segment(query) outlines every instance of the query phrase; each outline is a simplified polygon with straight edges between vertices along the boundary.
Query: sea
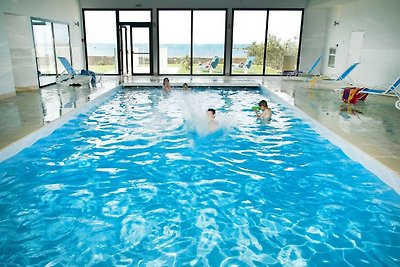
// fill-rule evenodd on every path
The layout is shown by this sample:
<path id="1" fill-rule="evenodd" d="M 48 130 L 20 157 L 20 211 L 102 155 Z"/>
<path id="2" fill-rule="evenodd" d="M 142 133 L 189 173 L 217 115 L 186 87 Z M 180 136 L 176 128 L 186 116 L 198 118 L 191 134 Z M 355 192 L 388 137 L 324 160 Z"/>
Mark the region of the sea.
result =
<path id="1" fill-rule="evenodd" d="M 211 57 L 215 56 L 224 57 L 224 44 L 194 44 L 193 47 L 193 57 Z M 117 53 L 117 44 L 97 43 L 88 43 L 87 46 L 89 56 L 115 56 Z M 168 57 L 183 57 L 190 54 L 190 44 L 161 44 L 159 48 L 167 48 Z M 250 45 L 248 44 L 236 44 L 233 50 L 233 57 L 246 57 L 248 52 L 246 48 Z M 147 44 L 135 44 L 136 49 L 133 50 L 136 52 L 147 52 L 148 46 Z"/>

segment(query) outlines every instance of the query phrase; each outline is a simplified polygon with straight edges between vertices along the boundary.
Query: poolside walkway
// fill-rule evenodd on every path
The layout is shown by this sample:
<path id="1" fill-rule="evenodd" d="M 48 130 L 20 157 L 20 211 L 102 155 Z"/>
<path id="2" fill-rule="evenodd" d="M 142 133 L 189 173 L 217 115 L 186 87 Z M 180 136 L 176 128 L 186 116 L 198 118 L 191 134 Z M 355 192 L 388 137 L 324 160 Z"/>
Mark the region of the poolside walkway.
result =
<path id="1" fill-rule="evenodd" d="M 0 149 L 1 149 L 13 143 L 23 137 L 37 130 L 45 125 L 54 121 L 75 109 L 96 98 L 106 92 L 116 87 L 119 83 L 119 79 L 115 77 L 104 77 L 101 84 L 94 88 L 89 88 L 88 86 L 72 87 L 68 87 L 57 85 L 48 86 L 36 91 L 18 92 L 15 97 L 0 100 Z"/>
<path id="2" fill-rule="evenodd" d="M 288 103 L 298 108 L 327 128 L 374 158 L 400 175 L 400 111 L 394 107 L 395 98 L 380 96 L 368 96 L 366 103 L 359 103 L 355 106 L 342 103 L 340 99 L 340 94 L 334 90 L 335 87 L 321 87 L 314 89 L 305 88 L 304 83 L 300 81 L 284 81 L 279 77 L 261 77 L 239 76 L 230 77 L 212 76 L 169 76 L 172 85 L 180 88 L 185 81 L 190 85 L 214 86 L 233 85 L 239 86 L 261 84 Z M 103 78 L 102 86 L 93 89 L 82 87 L 76 88 L 53 85 L 34 92 L 17 93 L 17 96 L 0 101 L 0 149 L 16 141 L 26 135 L 53 121 L 74 109 L 116 87 L 120 82 L 120 77 L 112 77 L 108 76 Z M 122 82 L 128 85 L 135 86 L 146 85 L 161 86 L 163 76 L 136 76 L 134 77 L 124 77 Z"/>
<path id="3" fill-rule="evenodd" d="M 347 104 L 342 102 L 340 92 L 335 91 L 331 85 L 330 88 L 319 87 L 314 89 L 305 88 L 302 82 L 297 81 L 284 81 L 277 79 L 265 78 L 262 83 L 270 90 L 285 100 L 292 105 L 298 108 L 327 128 L 374 158 L 400 175 L 400 110 L 396 109 L 394 104 L 397 99 L 394 97 L 369 95 L 366 102 L 359 101 L 356 105 Z"/>

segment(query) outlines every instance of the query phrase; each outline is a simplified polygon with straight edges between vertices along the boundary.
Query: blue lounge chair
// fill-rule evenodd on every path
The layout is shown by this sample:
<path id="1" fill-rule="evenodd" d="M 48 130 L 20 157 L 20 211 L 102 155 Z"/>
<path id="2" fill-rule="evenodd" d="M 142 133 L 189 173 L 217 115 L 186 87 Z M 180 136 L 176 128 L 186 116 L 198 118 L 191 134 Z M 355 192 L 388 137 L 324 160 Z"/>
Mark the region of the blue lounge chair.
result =
<path id="1" fill-rule="evenodd" d="M 291 77 L 295 76 L 306 77 L 311 77 L 317 75 L 319 75 L 319 73 L 315 74 L 313 74 L 315 69 L 320 63 L 323 57 L 324 56 L 320 56 L 312 65 L 310 68 L 307 72 L 304 72 L 300 70 L 294 70 L 286 71 L 284 70 L 281 74 L 282 77 Z"/>
<path id="2" fill-rule="evenodd" d="M 92 86 L 96 86 L 96 82 L 99 82 L 101 78 L 101 75 L 96 75 L 94 72 L 86 70 L 81 70 L 80 72 L 74 69 L 71 65 L 69 61 L 64 57 L 58 57 L 58 58 L 64 67 L 65 71 L 58 75 L 56 79 L 56 82 L 60 84 L 77 85 L 85 84 L 89 84 Z"/>
<path id="3" fill-rule="evenodd" d="M 321 78 L 325 81 L 342 81 L 356 68 L 359 64 L 360 63 L 355 63 L 353 64 L 349 67 L 337 78 L 332 78 L 334 77 L 329 78 L 329 77 L 327 78 L 323 78 L 325 77 Z"/>
<path id="4" fill-rule="evenodd" d="M 249 56 L 244 63 L 237 64 L 233 64 L 232 67 L 233 70 L 243 70 L 244 73 L 248 73 L 247 72 L 251 67 L 255 59 L 255 57 L 253 56 Z"/>
<path id="5" fill-rule="evenodd" d="M 359 66 L 359 63 L 355 63 L 353 64 L 339 76 L 336 80 L 337 81 L 343 81 L 353 70 L 358 64 Z"/>
<path id="6" fill-rule="evenodd" d="M 199 64 L 200 70 L 205 71 L 212 73 L 216 68 L 218 66 L 220 59 L 218 56 L 214 56 L 214 58 L 205 64 Z"/>
<path id="7" fill-rule="evenodd" d="M 400 110 L 400 88 L 399 90 L 400 82 L 400 75 L 391 86 L 385 90 L 376 89 L 368 88 L 362 88 L 359 94 L 363 94 L 363 95 L 367 94 L 378 95 L 393 95 L 397 96 L 398 100 L 395 103 L 395 107 Z"/>
<path id="8" fill-rule="evenodd" d="M 348 75 L 361 63 L 354 63 L 343 72 L 339 77 L 335 78 L 334 76 L 330 77 L 318 76 L 313 77 L 309 82 L 309 87 L 311 88 L 315 86 L 319 80 L 325 81 L 328 82 L 343 82 Z"/>

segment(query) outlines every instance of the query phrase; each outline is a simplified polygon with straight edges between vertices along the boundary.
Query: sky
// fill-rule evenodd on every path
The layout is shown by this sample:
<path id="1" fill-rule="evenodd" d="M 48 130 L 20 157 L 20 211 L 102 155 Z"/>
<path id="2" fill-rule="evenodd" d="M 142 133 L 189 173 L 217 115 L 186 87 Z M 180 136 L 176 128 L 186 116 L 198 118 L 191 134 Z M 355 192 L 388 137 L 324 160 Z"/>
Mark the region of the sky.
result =
<path id="1" fill-rule="evenodd" d="M 225 35 L 225 20 L 224 11 L 216 10 L 212 11 L 194 11 L 193 20 L 194 43 L 200 44 L 217 43 L 223 43 Z M 241 44 L 247 44 L 253 41 L 260 42 L 264 42 L 265 36 L 265 29 L 266 11 L 244 11 L 235 11 L 234 18 L 234 43 Z M 159 43 L 190 43 L 190 11 L 160 11 L 159 18 L 160 28 Z M 90 43 L 116 43 L 115 28 L 115 21 L 114 12 L 107 11 L 85 12 L 85 21 L 87 29 L 87 41 Z M 270 11 L 268 27 L 268 33 L 276 35 L 283 40 L 292 39 L 300 34 L 301 11 Z M 138 42 L 146 40 L 147 36 L 136 36 Z M 146 20 L 147 16 L 142 17 Z"/>

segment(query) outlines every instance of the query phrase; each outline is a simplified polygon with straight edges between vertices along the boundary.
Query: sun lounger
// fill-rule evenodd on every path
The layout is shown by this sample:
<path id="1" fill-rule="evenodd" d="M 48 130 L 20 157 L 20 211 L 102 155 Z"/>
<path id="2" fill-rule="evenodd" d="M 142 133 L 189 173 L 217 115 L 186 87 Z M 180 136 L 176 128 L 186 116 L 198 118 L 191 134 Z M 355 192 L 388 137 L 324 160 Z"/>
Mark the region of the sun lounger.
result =
<path id="1" fill-rule="evenodd" d="M 68 60 L 64 57 L 58 57 L 58 58 L 64 67 L 65 71 L 58 75 L 55 81 L 59 84 L 67 85 L 76 86 L 83 84 L 89 84 L 94 87 L 96 83 L 100 81 L 102 75 L 101 74 L 97 74 L 93 72 L 88 70 L 84 70 L 78 71 L 74 69 Z"/>
<path id="2" fill-rule="evenodd" d="M 343 89 L 342 96 L 342 101 L 347 103 L 356 104 L 358 100 L 365 101 L 367 96 L 370 94 L 373 95 L 380 95 L 395 96 L 399 99 L 395 102 L 395 107 L 400 110 L 400 92 L 399 88 L 400 84 L 400 77 L 398 77 L 392 85 L 385 90 L 375 89 L 363 87 L 351 87 L 341 88 Z"/>
<path id="3" fill-rule="evenodd" d="M 243 73 L 247 74 L 248 71 L 251 67 L 255 59 L 255 57 L 253 56 L 249 56 L 244 63 L 237 64 L 233 64 L 232 66 L 232 70 L 237 71 L 243 71 Z"/>
<path id="4" fill-rule="evenodd" d="M 320 74 L 318 73 L 314 73 L 314 71 L 316 68 L 320 63 L 322 59 L 322 56 L 316 59 L 316 60 L 312 65 L 308 71 L 306 72 L 299 70 L 286 70 L 282 71 L 281 76 L 282 78 L 297 77 L 312 77 Z"/>
<path id="5" fill-rule="evenodd" d="M 336 78 L 335 76 L 328 77 L 322 76 L 317 76 L 312 78 L 309 82 L 309 87 L 311 88 L 315 86 L 319 81 L 330 83 L 331 82 L 344 82 L 344 81 L 349 75 L 359 64 L 360 63 L 354 63 L 344 71 L 341 75 Z"/>
<path id="6" fill-rule="evenodd" d="M 210 72 L 208 73 L 212 73 L 215 70 L 219 63 L 220 59 L 218 56 L 214 56 L 214 58 L 206 63 L 207 64 L 200 64 L 199 66 L 200 70 Z"/>

